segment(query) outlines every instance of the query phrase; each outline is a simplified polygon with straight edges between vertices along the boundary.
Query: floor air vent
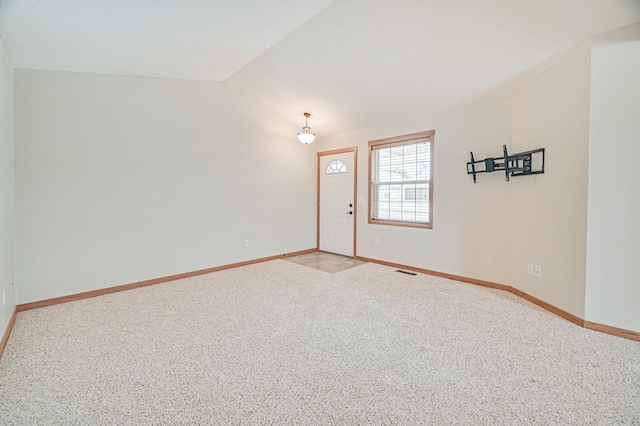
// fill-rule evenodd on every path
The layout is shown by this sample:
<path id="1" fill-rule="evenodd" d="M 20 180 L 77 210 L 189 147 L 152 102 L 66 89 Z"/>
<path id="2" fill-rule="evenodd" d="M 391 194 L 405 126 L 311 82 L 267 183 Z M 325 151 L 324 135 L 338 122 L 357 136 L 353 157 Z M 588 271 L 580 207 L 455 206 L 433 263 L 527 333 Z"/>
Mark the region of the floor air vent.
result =
<path id="1" fill-rule="evenodd" d="M 399 269 L 395 271 L 401 273 L 414 276 L 418 274 L 416 273 L 407 271 L 399 270 Z"/>

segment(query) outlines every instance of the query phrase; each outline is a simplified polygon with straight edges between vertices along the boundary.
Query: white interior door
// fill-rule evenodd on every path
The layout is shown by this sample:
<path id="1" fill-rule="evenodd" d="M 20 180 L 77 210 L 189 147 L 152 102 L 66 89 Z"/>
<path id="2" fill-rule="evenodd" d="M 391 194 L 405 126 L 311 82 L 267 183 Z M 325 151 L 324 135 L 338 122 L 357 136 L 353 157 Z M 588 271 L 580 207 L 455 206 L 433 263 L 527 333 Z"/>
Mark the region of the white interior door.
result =
<path id="1" fill-rule="evenodd" d="M 353 257 L 355 204 L 354 193 L 354 151 L 336 154 L 320 156 L 320 197 L 319 201 L 320 209 L 320 214 L 319 250 L 339 254 L 346 256 Z"/>

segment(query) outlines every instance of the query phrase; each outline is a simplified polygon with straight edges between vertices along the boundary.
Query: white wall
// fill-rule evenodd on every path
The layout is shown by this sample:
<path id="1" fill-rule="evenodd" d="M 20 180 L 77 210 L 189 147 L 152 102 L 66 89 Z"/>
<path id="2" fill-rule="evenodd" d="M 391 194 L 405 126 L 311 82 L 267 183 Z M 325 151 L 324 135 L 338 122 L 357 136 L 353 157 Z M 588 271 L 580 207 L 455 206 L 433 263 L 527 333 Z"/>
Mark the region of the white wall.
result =
<path id="1" fill-rule="evenodd" d="M 510 285 L 580 317 L 584 317 L 586 252 L 587 176 L 589 132 L 590 42 L 575 48 L 513 96 L 408 119 L 403 122 L 385 124 L 345 134 L 319 139 L 319 150 L 326 150 L 355 145 L 360 148 L 358 186 L 359 196 L 367 198 L 368 168 L 367 141 L 425 130 L 435 129 L 434 201 L 434 230 L 367 224 L 367 205 L 359 206 L 357 255 Z M 502 156 L 503 144 L 512 153 L 545 147 L 547 151 L 545 175 L 512 178 L 507 184 L 503 173 L 479 175 L 475 186 L 464 168 L 472 150 L 476 159 Z M 528 262 L 543 266 L 543 278 L 536 278 L 527 274 Z M 373 246 L 373 238 L 380 238 L 380 247 Z"/>
<path id="2" fill-rule="evenodd" d="M 640 23 L 600 35 L 593 40 L 592 61 L 589 184 L 588 238 L 586 308 L 586 320 L 640 332 L 640 275 L 637 270 L 640 259 L 640 41 Z"/>
<path id="3" fill-rule="evenodd" d="M 16 293 L 15 286 L 10 285 L 15 276 L 14 269 L 14 253 L 15 249 L 14 238 L 14 155 L 13 92 L 13 69 L 1 38 L 0 40 L 0 340 L 3 336 L 16 304 Z M 1 304 L 2 291 L 5 295 L 5 303 Z"/>
<path id="4" fill-rule="evenodd" d="M 296 142 L 297 128 L 220 83 L 24 70 L 16 69 L 15 74 L 15 97 L 17 278 L 21 284 L 18 300 L 19 304 L 315 247 L 315 149 Z M 245 239 L 251 240 L 249 249 L 242 246 Z"/>
<path id="5" fill-rule="evenodd" d="M 514 94 L 513 109 L 513 153 L 544 147 L 546 151 L 545 175 L 513 178 L 510 184 L 512 192 L 511 219 L 511 285 L 584 319 L 586 252 L 587 181 L 589 134 L 590 56 L 591 50 L 589 41 L 569 51 L 566 55 L 526 86 Z M 542 279 L 527 275 L 528 262 L 542 266 Z"/>
<path id="6" fill-rule="evenodd" d="M 477 159 L 502 155 L 502 146 L 511 144 L 512 121 L 511 117 L 512 103 L 511 96 L 492 101 L 410 118 L 402 122 L 381 124 L 375 127 L 326 138 L 319 137 L 319 151 L 358 145 L 358 196 L 368 200 L 368 141 L 422 131 L 435 129 L 434 154 L 434 206 L 433 229 L 423 229 L 367 224 L 367 204 L 358 206 L 357 255 L 448 273 L 505 284 L 509 284 L 510 205 L 511 195 L 510 186 L 500 173 L 479 175 L 475 186 L 471 176 L 466 174 L 466 163 L 472 150 Z M 374 246 L 374 238 L 379 238 L 380 246 Z"/>
<path id="7" fill-rule="evenodd" d="M 294 141 L 297 128 L 223 85 L 216 83 L 15 70 L 15 98 L 17 270 L 21 303 L 251 259 L 315 246 L 315 151 L 357 145 L 359 149 L 358 195 L 367 201 L 367 141 L 435 128 L 434 229 L 428 230 L 367 224 L 366 204 L 358 206 L 358 255 L 511 285 L 587 320 L 640 331 L 640 289 L 633 266 L 640 257 L 640 227 L 636 218 L 640 205 L 635 159 L 639 158 L 640 28 L 635 25 L 606 34 L 576 47 L 525 87 L 508 97 L 327 137 L 319 136 L 317 146 L 306 147 Z M 1 287 L 13 273 L 12 232 L 12 141 L 11 66 L 2 50 L 2 130 L 2 220 L 3 244 Z M 512 179 L 508 184 L 501 173 L 480 175 L 476 185 L 464 170 L 471 149 L 478 159 L 500 155 L 503 143 L 513 152 L 541 147 L 547 148 L 547 169 L 544 175 Z M 527 262 L 543 266 L 542 280 L 526 274 Z M 5 323 L 14 305 L 2 311 Z M 243 239 L 251 239 L 251 248 L 242 247 Z"/>

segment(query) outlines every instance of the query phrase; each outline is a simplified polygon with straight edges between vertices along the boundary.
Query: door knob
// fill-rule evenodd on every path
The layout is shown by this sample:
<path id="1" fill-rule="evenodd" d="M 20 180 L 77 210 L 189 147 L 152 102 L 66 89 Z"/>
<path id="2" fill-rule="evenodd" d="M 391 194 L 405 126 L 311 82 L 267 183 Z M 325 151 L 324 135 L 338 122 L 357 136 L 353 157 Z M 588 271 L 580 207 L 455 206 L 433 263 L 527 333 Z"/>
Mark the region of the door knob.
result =
<path id="1" fill-rule="evenodd" d="M 351 211 L 345 214 L 349 214 L 351 215 L 354 213 Z"/>
<path id="2" fill-rule="evenodd" d="M 350 202 L 349 207 L 353 207 L 353 203 L 352 205 Z"/>

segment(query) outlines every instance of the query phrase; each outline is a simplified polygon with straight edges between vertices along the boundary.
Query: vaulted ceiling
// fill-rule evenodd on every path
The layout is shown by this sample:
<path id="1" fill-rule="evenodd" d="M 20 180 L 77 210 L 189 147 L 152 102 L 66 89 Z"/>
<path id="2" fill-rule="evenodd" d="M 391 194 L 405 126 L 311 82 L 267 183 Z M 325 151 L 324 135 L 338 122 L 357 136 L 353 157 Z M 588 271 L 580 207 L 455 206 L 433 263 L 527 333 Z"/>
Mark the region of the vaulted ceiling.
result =
<path id="1" fill-rule="evenodd" d="M 301 125 L 304 110 L 314 114 L 309 123 L 320 136 L 351 130 L 410 115 L 439 110 L 514 92 L 565 51 L 599 33 L 640 21 L 640 0 L 209 0 L 55 0 L 0 0 L 0 32 L 14 67 L 21 68 L 220 81 L 262 102 L 296 125 Z"/>

